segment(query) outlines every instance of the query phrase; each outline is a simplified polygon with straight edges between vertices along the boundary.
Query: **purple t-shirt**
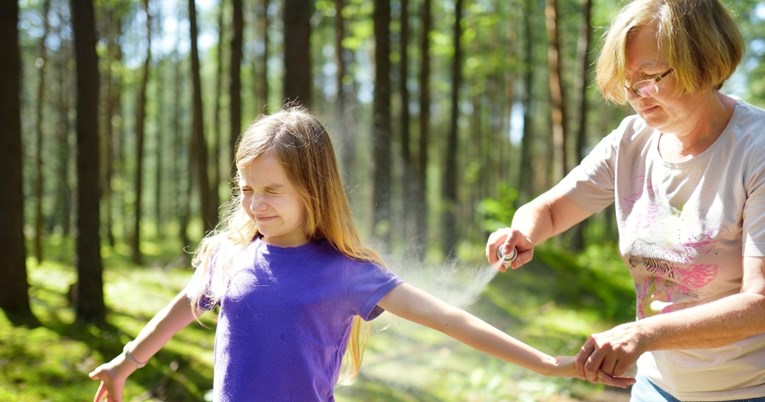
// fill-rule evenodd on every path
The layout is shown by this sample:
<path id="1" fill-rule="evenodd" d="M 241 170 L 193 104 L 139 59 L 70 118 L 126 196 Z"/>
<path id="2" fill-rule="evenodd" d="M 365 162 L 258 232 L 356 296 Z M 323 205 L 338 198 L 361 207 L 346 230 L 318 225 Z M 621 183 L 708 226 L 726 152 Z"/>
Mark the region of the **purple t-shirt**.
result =
<path id="1" fill-rule="evenodd" d="M 246 254 L 235 269 L 230 282 L 221 298 L 215 341 L 214 401 L 334 401 L 333 391 L 338 378 L 353 319 L 357 315 L 370 321 L 383 311 L 377 305 L 378 301 L 403 281 L 391 272 L 372 263 L 353 260 L 340 253 L 325 241 L 318 241 L 292 248 L 275 247 L 257 239 L 247 247 Z"/>

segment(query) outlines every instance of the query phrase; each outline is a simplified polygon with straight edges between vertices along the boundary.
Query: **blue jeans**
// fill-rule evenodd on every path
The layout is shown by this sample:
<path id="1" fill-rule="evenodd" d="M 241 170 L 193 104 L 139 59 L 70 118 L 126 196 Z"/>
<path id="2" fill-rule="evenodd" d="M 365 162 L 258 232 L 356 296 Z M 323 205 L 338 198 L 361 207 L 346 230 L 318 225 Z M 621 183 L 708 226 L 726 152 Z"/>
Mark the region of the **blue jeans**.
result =
<path id="1" fill-rule="evenodd" d="M 669 393 L 659 387 L 648 380 L 645 376 L 638 374 L 636 377 L 636 383 L 632 386 L 630 402 L 683 402 L 676 398 Z M 756 398 L 745 399 L 725 402 L 765 402 L 765 397 L 758 397 Z"/>

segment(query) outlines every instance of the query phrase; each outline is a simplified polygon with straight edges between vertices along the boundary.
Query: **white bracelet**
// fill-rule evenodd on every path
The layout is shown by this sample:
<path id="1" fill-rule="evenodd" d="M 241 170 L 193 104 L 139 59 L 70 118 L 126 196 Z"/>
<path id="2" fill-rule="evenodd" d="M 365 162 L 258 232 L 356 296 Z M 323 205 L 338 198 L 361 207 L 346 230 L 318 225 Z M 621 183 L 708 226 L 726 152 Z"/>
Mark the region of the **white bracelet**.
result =
<path id="1" fill-rule="evenodd" d="M 128 361 L 134 365 L 138 368 L 141 368 L 145 366 L 148 362 L 148 361 L 144 362 L 138 361 L 132 354 L 129 350 L 130 347 L 132 342 L 128 342 L 124 347 L 123 349 L 123 353 Z"/>

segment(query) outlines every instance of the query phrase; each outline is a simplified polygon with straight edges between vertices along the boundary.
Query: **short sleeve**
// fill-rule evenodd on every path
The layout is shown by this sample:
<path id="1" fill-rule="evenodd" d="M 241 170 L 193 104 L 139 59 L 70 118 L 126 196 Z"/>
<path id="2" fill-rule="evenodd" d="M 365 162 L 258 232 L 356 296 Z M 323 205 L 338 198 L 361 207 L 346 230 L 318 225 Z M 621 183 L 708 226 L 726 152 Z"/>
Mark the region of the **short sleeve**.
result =
<path id="1" fill-rule="evenodd" d="M 346 286 L 349 298 L 354 306 L 355 312 L 365 320 L 372 320 L 381 314 L 384 310 L 376 304 L 393 289 L 404 281 L 389 270 L 372 263 L 365 262 L 363 263 L 355 263 L 346 271 L 347 277 L 347 282 Z"/>

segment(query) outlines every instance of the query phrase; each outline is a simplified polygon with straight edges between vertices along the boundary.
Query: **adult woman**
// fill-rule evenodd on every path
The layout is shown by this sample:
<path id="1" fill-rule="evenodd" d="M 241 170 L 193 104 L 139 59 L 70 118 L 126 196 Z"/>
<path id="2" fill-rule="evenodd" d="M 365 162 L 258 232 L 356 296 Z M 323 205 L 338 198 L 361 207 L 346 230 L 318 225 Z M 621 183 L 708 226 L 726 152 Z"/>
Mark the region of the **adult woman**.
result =
<path id="1" fill-rule="evenodd" d="M 765 111 L 719 92 L 742 58 L 743 42 L 734 22 L 719 0 L 637 0 L 626 5 L 612 22 L 597 65 L 597 85 L 607 101 L 628 102 L 636 112 L 602 140 L 590 154 L 556 186 L 516 211 L 511 227 L 498 230 L 489 237 L 486 248 L 487 259 L 494 264 L 497 249 L 518 251 L 518 258 L 509 266 L 515 270 L 533 258 L 533 245 L 558 234 L 613 203 L 618 217 L 620 252 L 636 285 L 637 320 L 589 337 L 576 357 L 579 374 L 596 383 L 599 372 L 619 377 L 637 362 L 637 381 L 632 390 L 633 401 L 718 400 L 765 400 L 765 192 Z"/>

